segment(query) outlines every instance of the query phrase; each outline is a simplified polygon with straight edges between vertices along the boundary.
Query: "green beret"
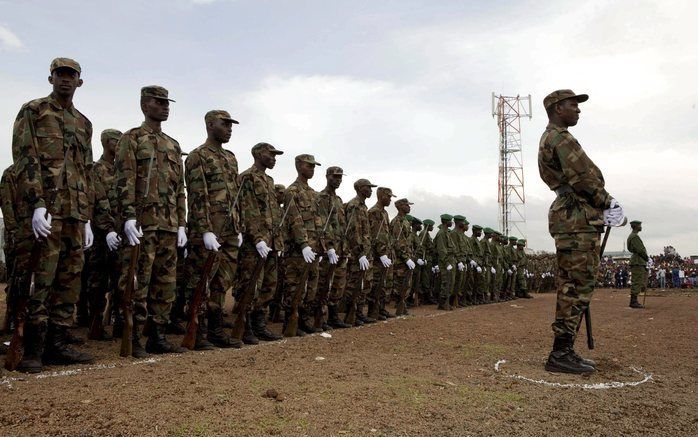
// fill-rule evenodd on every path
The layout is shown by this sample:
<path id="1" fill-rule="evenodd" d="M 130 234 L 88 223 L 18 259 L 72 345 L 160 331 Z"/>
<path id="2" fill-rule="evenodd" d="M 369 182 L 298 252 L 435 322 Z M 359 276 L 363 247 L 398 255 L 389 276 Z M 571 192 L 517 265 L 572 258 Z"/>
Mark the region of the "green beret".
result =
<path id="1" fill-rule="evenodd" d="M 472 226 L 473 230 L 481 230 L 484 228 L 480 225 L 477 224 Z"/>
<path id="2" fill-rule="evenodd" d="M 518 240 L 517 237 L 511 236 L 510 236 L 507 238 L 511 241 L 516 241 Z"/>
<path id="3" fill-rule="evenodd" d="M 642 223 L 643 222 L 638 220 L 634 220 L 629 223 L 632 225 L 638 225 Z"/>
<path id="4" fill-rule="evenodd" d="M 415 217 L 413 217 L 412 223 L 415 224 L 421 224 L 423 223 L 419 218 Z"/>
<path id="5" fill-rule="evenodd" d="M 459 221 L 465 221 L 466 219 L 467 218 L 461 215 L 454 215 L 453 218 L 454 220 Z"/>
<path id="6" fill-rule="evenodd" d="M 429 219 L 425 219 L 423 222 L 423 224 L 427 226 L 431 226 L 435 225 L 435 222 L 433 220 Z"/>
<path id="7" fill-rule="evenodd" d="M 484 233 L 486 234 L 490 234 L 494 233 L 494 230 L 488 227 L 485 227 L 484 229 Z"/>
<path id="8" fill-rule="evenodd" d="M 405 217 L 406 220 L 411 223 L 414 219 L 414 217 L 408 214 L 406 214 Z"/>
<path id="9" fill-rule="evenodd" d="M 449 214 L 443 214 L 439 216 L 441 217 L 440 218 L 443 222 L 443 220 L 447 221 L 451 221 L 453 218 L 453 216 Z"/>
<path id="10" fill-rule="evenodd" d="M 517 245 L 525 246 L 526 244 L 526 240 L 524 239 L 520 239 L 517 241 Z"/>

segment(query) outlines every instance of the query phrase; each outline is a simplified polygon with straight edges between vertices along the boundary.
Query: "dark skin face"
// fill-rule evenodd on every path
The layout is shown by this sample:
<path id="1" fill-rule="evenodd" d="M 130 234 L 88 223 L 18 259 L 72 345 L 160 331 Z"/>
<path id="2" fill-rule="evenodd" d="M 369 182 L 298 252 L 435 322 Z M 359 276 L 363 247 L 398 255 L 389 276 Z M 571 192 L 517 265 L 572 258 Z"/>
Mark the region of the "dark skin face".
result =
<path id="1" fill-rule="evenodd" d="M 422 225 L 418 223 L 414 223 L 410 226 L 412 226 L 412 229 L 416 232 L 420 232 L 422 229 Z"/>
<path id="2" fill-rule="evenodd" d="M 358 196 L 359 196 L 364 199 L 369 199 L 372 195 L 373 189 L 371 186 L 367 185 L 363 185 L 356 190 Z"/>
<path id="3" fill-rule="evenodd" d="M 285 190 L 281 189 L 277 189 L 276 192 L 277 201 L 279 205 L 283 205 L 284 195 Z"/>
<path id="4" fill-rule="evenodd" d="M 433 225 L 429 225 L 428 230 L 429 232 L 433 231 L 434 227 Z"/>
<path id="5" fill-rule="evenodd" d="M 550 122 L 562 127 L 566 127 L 575 126 L 579 119 L 580 110 L 578 101 L 575 99 L 566 99 L 555 104 L 552 112 L 549 116 Z"/>
<path id="6" fill-rule="evenodd" d="M 305 182 L 306 182 L 314 176 L 315 168 L 315 164 L 308 163 L 303 161 L 296 162 L 296 168 L 298 173 L 298 177 Z"/>
<path id="7" fill-rule="evenodd" d="M 453 224 L 453 222 L 449 220 L 448 221 L 442 220 L 442 227 L 446 228 L 446 229 L 450 228 Z"/>
<path id="8" fill-rule="evenodd" d="M 479 238 L 482 234 L 482 230 L 480 229 L 474 229 L 473 231 L 473 235 L 477 238 Z"/>
<path id="9" fill-rule="evenodd" d="M 391 203 L 391 198 L 392 196 L 388 193 L 382 192 L 377 195 L 377 204 L 383 207 L 388 207 Z"/>
<path id="10" fill-rule="evenodd" d="M 102 140 L 103 151 L 103 155 L 104 159 L 110 162 L 114 162 L 115 152 L 116 147 L 118 140 L 113 138 L 109 138 L 103 141 Z"/>
<path id="11" fill-rule="evenodd" d="M 642 225 L 640 224 L 636 225 L 631 225 L 632 230 L 636 232 L 638 232 L 642 231 Z"/>
<path id="12" fill-rule="evenodd" d="M 159 128 L 161 123 L 167 120 L 169 116 L 169 100 L 149 97 L 143 99 L 141 106 L 142 112 L 144 113 L 146 121 L 149 125 Z"/>
<path id="13" fill-rule="evenodd" d="M 219 145 L 229 142 L 232 134 L 232 127 L 233 123 L 228 120 L 215 119 L 206 123 L 207 132 L 209 142 Z"/>
<path id="14" fill-rule="evenodd" d="M 255 156 L 254 157 L 254 164 L 256 168 L 262 171 L 269 169 L 274 169 L 276 162 L 276 154 L 272 153 L 268 150 L 264 149 Z"/>
<path id="15" fill-rule="evenodd" d="M 330 188 L 333 192 L 337 190 L 340 186 L 342 182 L 343 176 L 344 175 L 340 175 L 332 174 L 333 175 L 326 176 L 327 182 L 327 187 Z"/>
<path id="16" fill-rule="evenodd" d="M 395 205 L 399 215 L 403 216 L 407 214 L 411 211 L 411 208 L 409 204 L 402 203 L 398 205 Z"/>
<path id="17" fill-rule="evenodd" d="M 465 227 L 465 223 L 462 221 L 455 221 L 455 226 L 459 231 L 463 232 L 466 230 Z"/>
<path id="18" fill-rule="evenodd" d="M 53 95 L 63 107 L 68 107 L 72 103 L 72 99 L 77 88 L 82 86 L 83 82 L 78 72 L 70 68 L 65 67 L 61 67 L 54 70 L 48 78 L 48 82 L 53 85 Z"/>

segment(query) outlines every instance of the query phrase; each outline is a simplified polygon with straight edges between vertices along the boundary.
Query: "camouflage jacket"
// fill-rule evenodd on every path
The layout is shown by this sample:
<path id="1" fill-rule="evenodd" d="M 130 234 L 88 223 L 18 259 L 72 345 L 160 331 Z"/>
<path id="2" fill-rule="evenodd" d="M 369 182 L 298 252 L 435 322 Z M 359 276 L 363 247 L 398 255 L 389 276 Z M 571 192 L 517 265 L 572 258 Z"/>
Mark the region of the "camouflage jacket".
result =
<path id="1" fill-rule="evenodd" d="M 472 250 L 472 259 L 479 265 L 485 265 L 484 260 L 482 244 L 475 235 L 470 237 L 468 237 L 470 241 L 470 245 Z"/>
<path id="2" fill-rule="evenodd" d="M 642 241 L 637 232 L 631 232 L 627 239 L 627 245 L 628 251 L 632 253 L 630 260 L 630 266 L 646 266 L 649 259 L 646 249 Z"/>
<path id="3" fill-rule="evenodd" d="M 35 208 L 48 207 L 49 192 L 62 185 L 60 191 L 56 193 L 55 203 L 49 212 L 55 218 L 71 218 L 83 221 L 89 220 L 92 215 L 90 200 L 92 199 L 89 167 L 92 163 L 92 123 L 72 105 L 64 110 L 53 95 L 47 97 L 33 100 L 23 105 L 15 120 L 13 130 L 12 149 L 18 193 L 21 197 L 16 213 L 18 218 L 32 216 Z M 60 176 L 64 181 L 58 182 Z"/>
<path id="4" fill-rule="evenodd" d="M 324 223 L 318 212 L 317 197 L 318 193 L 306 183 L 297 179 L 286 189 L 284 199 L 284 206 L 289 210 L 287 216 L 284 226 L 286 230 L 286 247 L 289 252 L 296 253 L 300 253 L 303 248 L 309 245 L 314 252 L 319 253 L 321 249 L 319 240 Z"/>
<path id="5" fill-rule="evenodd" d="M 240 178 L 244 182 L 240 196 L 240 206 L 243 230 L 244 230 L 243 246 L 251 251 L 258 242 L 265 241 L 269 247 L 276 251 L 284 251 L 283 235 L 279 235 L 282 217 L 282 210 L 277 201 L 273 178 L 254 166 L 241 173 Z"/>
<path id="6" fill-rule="evenodd" d="M 318 211 L 323 221 L 323 228 L 326 226 L 324 238 L 327 246 L 326 249 L 334 248 L 338 256 L 345 256 L 346 248 L 346 241 L 345 234 L 347 226 L 347 219 L 343 205 L 342 199 L 337 195 L 328 191 L 327 188 L 318 193 Z"/>
<path id="7" fill-rule="evenodd" d="M 185 174 L 187 190 L 188 220 L 188 227 L 192 239 L 200 239 L 205 232 L 212 232 L 219 238 L 235 236 L 240 232 L 240 208 L 238 176 L 238 164 L 234 153 L 207 141 L 189 153 L 185 162 Z"/>
<path id="8" fill-rule="evenodd" d="M 145 122 L 140 126 L 123 133 L 117 145 L 115 164 L 116 174 L 115 182 L 117 201 L 117 215 L 124 222 L 129 219 L 139 219 L 143 230 L 148 231 L 157 230 L 176 233 L 177 228 L 186 224 L 186 211 L 184 187 L 184 175 L 181 150 L 177 141 L 160 131 L 156 131 Z M 147 200 L 145 196 L 151 159 L 152 157 L 152 169 L 149 176 L 149 190 Z"/>
<path id="9" fill-rule="evenodd" d="M 121 227 L 122 223 L 117 223 L 112 212 L 112 205 L 116 207 L 116 192 L 114 184 L 115 177 L 114 170 L 114 164 L 106 160 L 102 157 L 92 165 L 92 176 L 94 191 L 94 204 L 93 229 L 107 233 L 113 231 L 118 231 Z"/>
<path id="10" fill-rule="evenodd" d="M 437 263 L 440 267 L 441 270 L 445 272 L 447 265 L 454 265 L 456 261 L 456 247 L 452 237 L 452 231 L 445 229 L 439 224 L 439 229 L 434 239 L 434 243 L 436 251 Z"/>
<path id="11" fill-rule="evenodd" d="M 553 202 L 549 210 L 549 232 L 553 235 L 563 233 L 598 232 L 603 225 L 603 210 L 610 207 L 611 196 L 605 189 L 604 179 L 600 170 L 586 154 L 578 142 L 567 129 L 549 123 L 540 140 L 538 158 L 539 174 L 552 191 L 563 190 Z"/>
<path id="12" fill-rule="evenodd" d="M 362 199 L 355 197 L 346 204 L 344 209 L 347 220 L 346 244 L 347 244 L 349 253 L 356 259 L 365 256 L 370 259 L 372 244 L 370 229 L 370 225 L 367 207 Z"/>
<path id="13" fill-rule="evenodd" d="M 483 236 L 480 242 L 480 246 L 482 250 L 482 265 L 488 267 L 492 267 L 494 264 L 494 254 L 492 250 L 491 244 L 487 237 Z"/>
<path id="14" fill-rule="evenodd" d="M 395 257 L 394 262 L 399 262 L 404 263 L 408 260 L 413 258 L 413 251 L 411 237 L 412 232 L 410 224 L 404 216 L 396 215 L 390 223 L 390 239 L 392 243 L 393 252 Z"/>
<path id="15" fill-rule="evenodd" d="M 14 173 L 14 165 L 12 164 L 5 169 L 0 180 L 0 207 L 2 211 L 4 224 L 4 239 L 5 245 L 4 250 L 6 254 L 14 249 L 15 243 L 15 238 L 17 237 L 18 223 L 15 213 L 15 206 L 17 202 L 17 198 L 16 183 Z"/>
<path id="16" fill-rule="evenodd" d="M 371 239 L 373 246 L 373 257 L 378 258 L 383 255 L 387 255 L 391 260 L 394 256 L 392 250 L 390 232 L 390 222 L 388 214 L 384 208 L 375 205 L 368 210 L 370 226 Z"/>

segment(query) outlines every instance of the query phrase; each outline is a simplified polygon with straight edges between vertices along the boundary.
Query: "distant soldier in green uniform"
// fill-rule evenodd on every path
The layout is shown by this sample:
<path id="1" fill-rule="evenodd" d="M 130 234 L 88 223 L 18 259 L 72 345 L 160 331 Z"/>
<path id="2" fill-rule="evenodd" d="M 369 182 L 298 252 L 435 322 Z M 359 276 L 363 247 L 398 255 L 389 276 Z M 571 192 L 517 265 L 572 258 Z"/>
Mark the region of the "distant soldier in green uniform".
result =
<path id="1" fill-rule="evenodd" d="M 515 276 L 515 295 L 522 298 L 533 298 L 528 292 L 528 286 L 527 282 L 529 273 L 528 270 L 529 263 L 525 252 L 526 240 L 524 239 L 518 239 L 515 252 L 516 256 L 516 264 L 517 268 Z"/>
<path id="2" fill-rule="evenodd" d="M 12 150 L 18 199 L 15 215 L 18 223 L 15 252 L 30 254 L 35 238 L 42 239 L 41 260 L 35 272 L 35 290 L 28 302 L 23 358 L 18 367 L 19 371 L 33 373 L 42 371 L 42 363 L 59 364 L 88 363 L 94 360 L 90 354 L 78 352 L 67 345 L 67 330 L 72 324 L 75 305 L 79 297 L 84 248 L 88 248 L 94 243 L 90 220 L 92 213 L 92 199 L 89 169 L 92 163 L 92 126 L 89 120 L 73 106 L 73 97 L 76 89 L 83 84 L 80 65 L 72 59 L 58 58 L 52 61 L 48 80 L 53 87 L 51 95 L 25 103 L 16 118 L 13 129 Z M 19 256 L 20 265 L 16 265 L 16 272 L 24 272 L 21 287 L 29 287 L 28 256 Z"/>
<path id="3" fill-rule="evenodd" d="M 390 219 L 385 208 L 390 205 L 393 194 L 391 188 L 377 187 L 377 203 L 369 209 L 368 213 L 371 231 L 371 236 L 373 247 L 373 265 L 378 267 L 373 272 L 372 288 L 367 298 L 368 304 L 368 315 L 369 319 L 385 320 L 389 317 L 395 317 L 385 308 L 386 300 L 386 293 L 389 294 L 392 289 L 392 258 L 394 258 L 392 244 L 392 239 L 390 235 Z"/>
<path id="4" fill-rule="evenodd" d="M 424 256 L 425 258 L 424 241 L 420 238 L 420 234 L 426 237 L 426 234 L 421 234 L 423 222 L 418 217 L 413 217 L 409 220 L 411 227 L 412 251 L 414 255 L 416 264 L 412 281 L 411 289 L 409 293 L 409 297 L 407 301 L 408 307 L 416 305 L 415 296 L 421 297 L 421 276 L 425 274 L 425 265 Z M 421 298 L 419 299 L 420 303 L 422 303 Z"/>
<path id="5" fill-rule="evenodd" d="M 486 226 L 483 230 L 484 235 L 480 242 L 483 250 L 483 268 L 485 275 L 485 302 L 488 303 L 492 301 L 495 287 L 495 276 L 497 271 L 496 266 L 496 255 L 494 251 L 493 243 L 491 241 L 494 234 L 494 230 Z"/>
<path id="6" fill-rule="evenodd" d="M 394 255 L 393 262 L 393 282 L 392 295 L 399 299 L 404 288 L 411 289 L 411 281 L 412 273 L 416 266 L 416 264 L 413 259 L 414 255 L 412 246 L 411 227 L 406 215 L 410 212 L 412 203 L 407 198 L 402 198 L 395 201 L 394 204 L 397 210 L 397 214 L 390 223 L 389 227 Z M 390 291 L 384 289 L 386 301 L 390 299 Z M 407 311 L 405 308 L 405 313 L 395 315 L 407 315 Z"/>
<path id="7" fill-rule="evenodd" d="M 466 291 L 465 290 L 466 274 L 468 259 L 468 247 L 467 238 L 464 234 L 465 224 L 466 218 L 461 215 L 453 215 L 454 227 L 451 235 L 455 248 L 455 262 L 456 260 L 454 279 L 454 290 L 451 305 L 452 307 L 465 306 Z"/>
<path id="8" fill-rule="evenodd" d="M 473 258 L 470 262 L 470 266 L 473 271 L 474 280 L 473 303 L 476 304 L 482 304 L 486 303 L 486 273 L 484 269 L 484 251 L 483 244 L 479 239 L 482 234 L 483 227 L 477 224 L 473 225 L 472 234 L 470 238 L 473 252 Z"/>
<path id="9" fill-rule="evenodd" d="M 456 262 L 455 256 L 456 252 L 456 247 L 454 243 L 449 229 L 452 225 L 453 216 L 449 214 L 443 214 L 440 216 L 441 224 L 437 233 L 434 239 L 434 243 L 436 250 L 437 260 L 441 275 L 441 287 L 438 302 L 438 309 L 443 310 L 451 310 L 450 300 L 454 290 L 454 285 L 455 273 L 454 266 Z"/>
<path id="10" fill-rule="evenodd" d="M 543 102 L 550 122 L 540 140 L 538 159 L 540 177 L 557 195 L 549 210 L 549 231 L 555 241 L 559 274 L 555 320 L 552 326 L 555 337 L 552 351 L 545 366 L 547 370 L 555 372 L 586 373 L 595 371 L 595 362 L 580 357 L 573 349 L 575 339 L 582 316 L 589 303 L 594 289 L 599 259 L 599 247 L 600 233 L 605 222 L 609 224 L 619 224 L 623 217 L 622 208 L 605 189 L 601 171 L 586 154 L 579 143 L 569 131 L 569 127 L 577 124 L 580 112 L 578 104 L 587 100 L 588 96 L 584 94 L 578 95 L 570 90 L 558 90 L 545 97 Z"/>
<path id="11" fill-rule="evenodd" d="M 509 277 L 506 289 L 507 293 L 507 296 L 509 300 L 517 298 L 518 296 L 515 292 L 518 267 L 517 260 L 518 262 L 518 256 L 516 246 L 518 238 L 514 236 L 509 236 L 509 244 L 506 248 L 508 252 L 509 266 L 509 270 L 511 270 L 511 273 L 508 272 Z"/>
<path id="12" fill-rule="evenodd" d="M 424 262 L 420 285 L 421 291 L 420 301 L 425 304 L 432 304 L 436 303 L 433 294 L 434 285 L 433 280 L 435 275 L 436 257 L 435 247 L 432 239 L 430 233 L 433 229 L 435 222 L 429 218 L 423 221 L 424 228 L 419 234 L 418 238 L 422 241 L 422 259 Z"/>
<path id="13" fill-rule="evenodd" d="M 145 118 L 141 126 L 125 131 L 118 142 L 115 163 L 116 174 L 117 208 L 124 231 L 130 245 L 141 244 L 137 273 L 137 287 L 134 292 L 134 324 L 132 342 L 132 353 L 134 357 L 144 357 L 146 352 L 159 354 L 186 351 L 166 340 L 165 331 L 176 294 L 177 247 L 184 247 L 188 241 L 185 230 L 186 218 L 186 202 L 184 188 L 184 173 L 181 150 L 178 142 L 162 131 L 161 124 L 168 119 L 170 102 L 168 91 L 159 85 L 142 87 L 140 95 L 140 106 Z M 122 270 L 118 289 L 125 290 L 131 254 L 127 246 L 122 252 Z M 149 320 L 150 328 L 145 350 L 140 343 L 140 334 L 145 321 Z"/>
<path id="14" fill-rule="evenodd" d="M 638 302 L 638 294 L 646 291 L 647 283 L 647 265 L 649 258 L 645 247 L 639 235 L 642 230 L 642 222 L 638 220 L 630 221 L 632 231 L 627 239 L 627 246 L 628 250 L 632 255 L 630 259 L 630 267 L 632 278 L 630 302 L 629 307 L 637 309 L 641 309 L 645 307 Z"/>

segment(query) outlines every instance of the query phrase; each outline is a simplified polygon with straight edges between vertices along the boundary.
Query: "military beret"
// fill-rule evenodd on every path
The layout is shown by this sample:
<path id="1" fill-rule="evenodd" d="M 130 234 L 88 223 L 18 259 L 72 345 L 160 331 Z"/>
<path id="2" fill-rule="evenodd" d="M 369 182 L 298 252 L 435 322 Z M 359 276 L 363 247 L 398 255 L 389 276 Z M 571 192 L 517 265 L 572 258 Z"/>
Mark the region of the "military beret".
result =
<path id="1" fill-rule="evenodd" d="M 413 217 L 413 219 L 411 223 L 414 224 L 422 224 L 423 222 L 419 218 L 415 217 Z"/>
<path id="2" fill-rule="evenodd" d="M 396 197 L 390 188 L 382 187 L 378 187 L 377 190 L 377 194 L 380 195 L 384 195 L 382 194 L 388 195 L 391 197 Z"/>
<path id="3" fill-rule="evenodd" d="M 81 69 L 80 64 L 76 61 L 72 59 L 68 58 L 64 58 L 56 58 L 51 62 L 50 67 L 50 73 L 59 68 L 69 68 L 81 74 Z"/>
<path id="4" fill-rule="evenodd" d="M 545 109 L 546 109 L 555 104 L 567 99 L 575 98 L 579 103 L 584 102 L 588 100 L 589 96 L 586 94 L 582 94 L 576 95 L 572 90 L 568 89 L 563 89 L 552 92 L 544 98 L 543 102 Z"/>
<path id="5" fill-rule="evenodd" d="M 168 90 L 161 86 L 155 85 L 147 86 L 141 88 L 141 97 L 152 97 L 154 98 L 168 100 L 172 102 L 176 102 L 169 98 Z"/>
<path id="6" fill-rule="evenodd" d="M 642 224 L 642 221 L 638 220 L 634 220 L 630 222 L 631 225 L 635 225 Z"/>
<path id="7" fill-rule="evenodd" d="M 476 224 L 472 226 L 473 230 L 481 230 L 484 228 L 480 225 Z"/>
<path id="8" fill-rule="evenodd" d="M 406 216 L 405 214 L 405 218 L 408 222 L 412 222 L 414 219 L 414 217 L 408 214 Z"/>
<path id="9" fill-rule="evenodd" d="M 298 162 L 303 162 L 314 165 L 320 166 L 321 164 L 315 160 L 314 156 L 309 154 L 302 154 L 295 157 L 295 161 Z"/>
<path id="10" fill-rule="evenodd" d="M 518 240 L 517 237 L 511 236 L 510 236 L 507 238 L 511 241 L 516 241 Z"/>
<path id="11" fill-rule="evenodd" d="M 520 245 L 525 246 L 526 244 L 526 240 L 524 239 L 521 239 L 517 240 L 517 245 Z"/>
<path id="12" fill-rule="evenodd" d="M 413 203 L 411 202 L 409 202 L 409 200 L 405 198 L 402 198 L 397 200 L 393 203 L 397 206 L 398 205 L 406 204 L 404 205 L 413 205 Z"/>
<path id="13" fill-rule="evenodd" d="M 436 223 L 433 220 L 429 219 L 425 219 L 422 223 L 427 226 L 432 226 Z"/>
<path id="14" fill-rule="evenodd" d="M 268 151 L 272 153 L 272 154 L 279 155 L 284 153 L 284 152 L 277 149 L 272 145 L 268 143 L 263 142 L 259 143 L 258 143 L 252 147 L 251 152 L 253 156 L 257 156 L 260 153 L 264 151 Z"/>
<path id="15" fill-rule="evenodd" d="M 483 231 L 484 231 L 485 234 L 490 234 L 494 233 L 494 230 L 488 227 L 485 227 Z"/>
<path id="16" fill-rule="evenodd" d="M 356 181 L 355 180 L 354 187 L 356 189 L 358 189 L 363 186 L 376 187 L 378 186 L 376 185 L 371 183 L 368 179 L 363 178 Z"/>
<path id="17" fill-rule="evenodd" d="M 121 137 L 122 133 L 121 131 L 114 129 L 106 129 L 104 130 L 103 130 L 100 137 L 103 142 L 106 139 L 117 139 L 117 140 Z"/>
<path id="18" fill-rule="evenodd" d="M 239 122 L 231 118 L 230 114 L 224 110 L 211 110 L 205 114 L 205 122 L 212 121 L 218 119 L 232 122 L 234 124 L 239 124 Z"/>
<path id="19" fill-rule="evenodd" d="M 443 214 L 439 216 L 442 221 L 451 221 L 453 218 L 453 216 L 449 214 Z"/>
<path id="20" fill-rule="evenodd" d="M 458 221 L 465 221 L 466 219 L 466 217 L 461 215 L 454 215 L 453 218 L 453 220 Z"/>
<path id="21" fill-rule="evenodd" d="M 326 172 L 326 176 L 335 175 L 343 176 L 346 175 L 341 167 L 335 166 L 331 166 L 327 168 Z"/>

